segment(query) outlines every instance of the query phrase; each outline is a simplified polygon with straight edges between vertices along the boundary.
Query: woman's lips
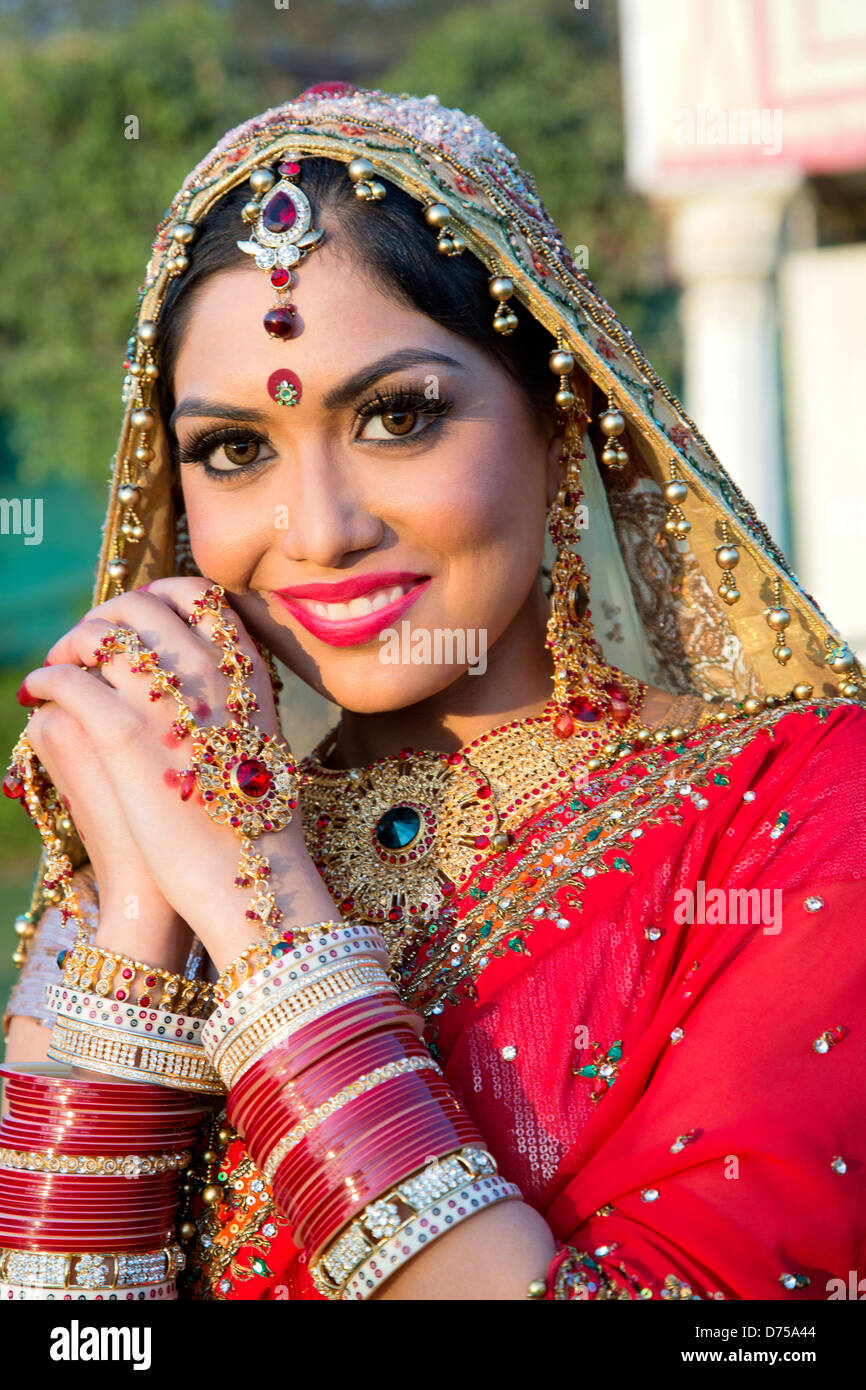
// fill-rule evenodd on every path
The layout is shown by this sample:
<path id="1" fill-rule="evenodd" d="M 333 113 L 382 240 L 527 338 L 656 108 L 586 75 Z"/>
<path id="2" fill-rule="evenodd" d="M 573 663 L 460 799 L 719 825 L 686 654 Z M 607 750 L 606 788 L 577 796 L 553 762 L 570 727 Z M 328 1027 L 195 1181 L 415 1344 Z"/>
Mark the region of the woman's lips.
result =
<path id="1" fill-rule="evenodd" d="M 393 582 L 377 587 L 369 587 L 365 593 L 337 602 L 326 602 L 320 595 L 331 589 L 345 590 L 345 586 L 308 585 L 306 591 L 272 591 L 274 596 L 301 625 L 314 636 L 333 646 L 359 645 L 373 640 L 378 633 L 398 620 L 430 584 L 431 578 L 408 577 L 395 583 L 396 576 L 381 576 Z M 299 593 L 315 591 L 316 596 L 299 597 Z"/>

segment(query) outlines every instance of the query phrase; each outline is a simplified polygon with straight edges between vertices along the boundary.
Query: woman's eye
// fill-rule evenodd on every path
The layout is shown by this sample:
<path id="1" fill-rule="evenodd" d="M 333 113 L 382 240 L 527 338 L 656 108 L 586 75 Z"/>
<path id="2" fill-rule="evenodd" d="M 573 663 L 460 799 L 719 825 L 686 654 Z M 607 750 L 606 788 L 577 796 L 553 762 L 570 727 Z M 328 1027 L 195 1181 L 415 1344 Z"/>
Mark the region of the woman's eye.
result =
<path id="1" fill-rule="evenodd" d="M 260 447 L 260 441 L 252 439 L 248 440 L 227 442 L 215 449 L 209 457 L 208 461 L 212 467 L 229 471 L 225 466 L 226 461 L 232 467 L 238 467 L 247 466 L 256 461 Z M 224 459 L 219 456 L 224 454 Z"/>
<path id="2" fill-rule="evenodd" d="M 381 439 L 387 436 L 405 436 L 410 434 L 424 432 L 415 428 L 424 418 L 420 411 L 396 407 L 378 411 L 368 417 L 363 430 L 357 437 L 368 439 Z M 380 425 L 384 428 L 385 433 L 378 432 L 368 433 L 368 427 Z"/>

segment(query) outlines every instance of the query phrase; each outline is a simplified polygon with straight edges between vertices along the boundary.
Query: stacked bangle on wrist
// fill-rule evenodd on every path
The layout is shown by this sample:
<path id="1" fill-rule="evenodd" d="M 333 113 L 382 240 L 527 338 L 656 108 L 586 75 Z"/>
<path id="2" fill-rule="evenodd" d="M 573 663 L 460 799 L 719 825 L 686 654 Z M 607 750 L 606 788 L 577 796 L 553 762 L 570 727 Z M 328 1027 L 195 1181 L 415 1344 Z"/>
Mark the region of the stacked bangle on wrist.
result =
<path id="1" fill-rule="evenodd" d="M 321 921 L 284 931 L 280 939 L 275 943 L 267 939 L 259 938 L 248 946 L 226 966 L 219 976 L 215 988 L 215 994 L 222 1003 L 253 974 L 266 965 L 273 958 L 280 958 L 290 950 L 312 942 L 317 938 L 337 931 L 348 924 L 341 921 Z"/>
<path id="2" fill-rule="evenodd" d="M 50 1059 L 82 1066 L 96 1072 L 208 1094 L 220 1094 L 224 1088 L 208 1059 L 202 1043 L 203 1020 L 102 997 L 63 985 L 46 986 L 46 1002 L 56 1016 L 47 1053 Z"/>
<path id="3" fill-rule="evenodd" d="M 214 1004 L 214 986 L 205 980 L 190 980 L 175 972 L 148 965 L 80 939 L 63 958 L 64 983 L 67 987 L 106 997 L 110 995 L 120 1003 L 132 1003 L 199 1016 L 206 1013 Z"/>
<path id="4" fill-rule="evenodd" d="M 385 944 L 375 927 L 325 923 L 334 930 L 286 943 L 286 950 L 240 983 L 214 1011 L 201 1033 L 205 1047 L 229 1092 L 227 1114 L 291 1224 L 294 1241 L 305 1250 L 319 1290 L 328 1298 L 366 1298 L 424 1246 L 487 1205 L 520 1197 L 519 1189 L 499 1176 L 481 1137 L 421 1039 L 423 1022 L 404 1007 L 388 974 Z"/>
<path id="5" fill-rule="evenodd" d="M 208 1107 L 191 1096 L 157 1086 L 72 1079 L 66 1068 L 43 1066 L 0 1067 L 9 1109 L 0 1122 L 0 1296 L 9 1299 L 100 1298 L 147 1299 L 176 1297 L 176 1276 L 185 1262 L 174 1235 L 180 1203 L 180 1178 Z"/>

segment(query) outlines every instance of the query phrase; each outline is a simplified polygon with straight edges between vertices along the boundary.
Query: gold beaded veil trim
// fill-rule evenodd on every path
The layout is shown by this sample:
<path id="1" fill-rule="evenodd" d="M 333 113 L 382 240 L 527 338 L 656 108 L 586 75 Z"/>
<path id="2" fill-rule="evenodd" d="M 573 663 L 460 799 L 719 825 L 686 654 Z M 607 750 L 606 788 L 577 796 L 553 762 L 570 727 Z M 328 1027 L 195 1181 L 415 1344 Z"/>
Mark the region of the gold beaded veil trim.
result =
<path id="1" fill-rule="evenodd" d="M 520 318 L 529 313 L 551 331 L 551 347 L 566 350 L 593 382 L 602 404 L 592 437 L 596 454 L 614 466 L 597 466 L 589 449 L 583 473 L 593 472 L 588 492 L 605 490 L 619 550 L 659 683 L 684 694 L 718 694 L 733 700 L 784 693 L 806 684 L 820 694 L 860 695 L 862 671 L 812 599 L 803 591 L 766 529 L 614 312 L 573 261 L 535 186 L 502 141 L 475 116 L 443 107 L 435 96 L 420 98 L 325 84 L 228 132 L 188 176 L 160 224 L 145 275 L 125 365 L 124 413 L 96 574 L 94 604 L 159 577 L 191 571 L 188 543 L 174 509 L 169 445 L 157 398 L 159 315 L 168 283 L 187 268 L 198 225 L 217 201 L 259 169 L 272 170 L 281 161 L 321 155 L 344 163 L 360 198 L 369 199 L 372 217 L 386 178 L 418 200 L 418 237 L 434 237 L 443 255 L 472 251 L 491 273 L 491 314 L 502 332 L 520 332 Z M 30 916 L 36 919 L 43 905 L 39 872 Z M 603 586 L 604 575 L 591 575 L 592 584 Z"/>

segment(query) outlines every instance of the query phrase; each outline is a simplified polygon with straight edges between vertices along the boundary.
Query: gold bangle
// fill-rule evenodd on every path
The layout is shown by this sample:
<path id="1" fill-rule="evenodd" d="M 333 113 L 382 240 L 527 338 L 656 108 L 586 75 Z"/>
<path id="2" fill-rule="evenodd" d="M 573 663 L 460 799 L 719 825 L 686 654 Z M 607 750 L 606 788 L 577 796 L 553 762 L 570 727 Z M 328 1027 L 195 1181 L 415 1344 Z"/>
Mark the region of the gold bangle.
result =
<path id="1" fill-rule="evenodd" d="M 213 1052 L 212 1063 L 229 1087 L 239 1079 L 239 1070 L 250 1061 L 254 1052 L 264 1044 L 265 1050 L 277 1045 L 276 1036 L 285 1037 L 284 1028 L 293 1032 L 299 1018 L 306 1018 L 318 1007 L 327 1012 L 354 997 L 356 989 L 375 991 L 393 990 L 393 986 L 380 965 L 350 967 L 323 978 L 309 987 L 281 999 L 264 999 L 259 1007 L 246 1017 L 222 1039 Z"/>
<path id="2" fill-rule="evenodd" d="M 214 987 L 210 982 L 189 979 L 175 972 L 143 963 L 100 946 L 78 941 L 64 959 L 64 985 L 106 997 L 110 994 L 119 1001 L 198 1016 L 214 1003 Z M 153 996 L 160 981 L 161 989 L 159 1002 Z M 115 977 L 120 970 L 122 983 L 115 985 Z"/>
<path id="3" fill-rule="evenodd" d="M 49 1059 L 83 1066 L 98 1072 L 186 1090 L 217 1094 L 224 1089 L 201 1046 L 140 1038 L 115 1029 L 103 1029 L 81 1020 L 72 1020 L 59 1014 L 56 1019 L 48 1049 Z"/>
<path id="4" fill-rule="evenodd" d="M 283 933 L 282 941 L 275 944 L 261 938 L 249 945 L 224 968 L 216 981 L 215 992 L 225 1000 L 231 992 L 274 958 L 283 953 L 280 949 L 284 942 L 286 951 L 303 944 L 319 935 L 338 930 L 346 925 L 344 921 L 331 920 L 306 924 L 291 929 Z"/>
<path id="5" fill-rule="evenodd" d="M 276 1047 L 285 1043 L 298 1031 L 344 1004 L 371 999 L 382 994 L 382 985 L 375 982 L 357 986 L 337 999 L 330 999 L 318 1004 L 312 1005 L 303 1013 L 275 1027 L 239 1065 L 225 1085 L 228 1090 L 241 1079 L 245 1072 Z"/>
<path id="6" fill-rule="evenodd" d="M 106 1176 L 135 1178 L 184 1169 L 188 1166 L 192 1155 L 190 1150 L 164 1154 L 107 1156 L 99 1155 L 80 1155 L 18 1150 L 0 1146 L 0 1168 L 18 1171 L 77 1176 Z"/>

